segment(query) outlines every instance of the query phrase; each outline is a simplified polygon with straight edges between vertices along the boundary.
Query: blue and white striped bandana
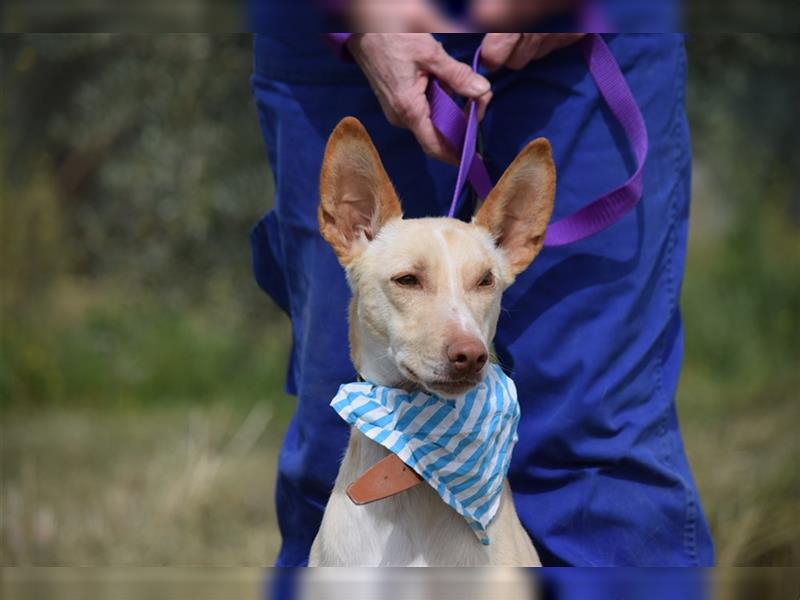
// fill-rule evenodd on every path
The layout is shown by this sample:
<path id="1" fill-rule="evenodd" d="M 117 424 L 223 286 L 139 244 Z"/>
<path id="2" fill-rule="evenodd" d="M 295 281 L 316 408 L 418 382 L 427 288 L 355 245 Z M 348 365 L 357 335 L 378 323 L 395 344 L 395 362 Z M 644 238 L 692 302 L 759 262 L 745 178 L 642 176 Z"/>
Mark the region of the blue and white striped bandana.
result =
<path id="1" fill-rule="evenodd" d="M 498 510 L 504 480 L 507 473 L 513 448 L 518 438 L 519 407 L 514 383 L 497 365 L 489 364 L 482 382 L 461 396 L 440 397 L 423 392 L 411 392 L 372 384 L 368 382 L 348 383 L 341 386 L 331 405 L 342 418 L 368 437 L 394 453 L 434 488 L 445 502 L 465 518 L 483 544 L 490 544 L 486 529 Z"/>

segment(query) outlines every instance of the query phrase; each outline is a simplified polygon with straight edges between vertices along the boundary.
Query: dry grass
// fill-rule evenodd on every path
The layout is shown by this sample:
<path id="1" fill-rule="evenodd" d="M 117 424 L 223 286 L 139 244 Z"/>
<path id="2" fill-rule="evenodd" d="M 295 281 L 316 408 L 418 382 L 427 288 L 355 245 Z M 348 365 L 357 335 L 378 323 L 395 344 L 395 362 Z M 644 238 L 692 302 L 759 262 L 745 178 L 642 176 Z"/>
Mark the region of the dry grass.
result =
<path id="1" fill-rule="evenodd" d="M 274 516 L 273 485 L 278 438 L 269 408 L 258 404 L 248 414 L 218 404 L 200 408 L 166 408 L 107 413 L 86 409 L 75 411 L 52 409 L 41 412 L 22 411 L 4 415 L 2 426 L 2 499 L 1 548 L 3 565 L 194 565 L 237 566 L 270 564 L 280 544 Z"/>
<path id="2" fill-rule="evenodd" d="M 681 414 L 685 443 L 716 543 L 717 563 L 722 566 L 795 566 L 800 564 L 800 437 L 797 433 L 797 425 L 800 420 L 800 406 L 797 402 L 736 409 L 714 415 L 693 413 L 687 402 Z"/>
<path id="3" fill-rule="evenodd" d="M 268 405 L 258 404 L 249 412 L 218 403 L 199 407 L 115 409 L 111 411 L 47 409 L 42 411 L 16 410 L 5 413 L 2 425 L 2 565 L 191 565 L 246 566 L 271 564 L 280 544 L 274 515 L 273 486 L 277 449 L 286 423 L 273 416 Z M 800 523 L 797 513 L 800 479 L 798 438 L 796 434 L 800 405 L 785 403 L 759 411 L 741 409 L 713 416 L 683 400 L 681 414 L 686 445 L 714 533 L 720 565 L 796 565 L 800 560 Z"/>

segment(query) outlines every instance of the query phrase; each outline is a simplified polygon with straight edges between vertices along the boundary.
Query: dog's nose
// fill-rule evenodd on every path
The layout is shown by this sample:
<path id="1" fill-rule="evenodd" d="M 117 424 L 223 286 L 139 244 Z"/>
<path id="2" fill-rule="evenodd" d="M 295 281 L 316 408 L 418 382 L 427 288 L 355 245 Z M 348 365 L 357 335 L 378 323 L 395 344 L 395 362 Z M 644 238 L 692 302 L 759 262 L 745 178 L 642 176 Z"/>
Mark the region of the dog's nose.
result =
<path id="1" fill-rule="evenodd" d="M 447 349 L 447 354 L 452 371 L 457 375 L 466 376 L 474 374 L 480 371 L 486 363 L 488 359 L 488 354 L 483 343 L 474 338 L 465 338 L 454 342 L 449 345 Z"/>

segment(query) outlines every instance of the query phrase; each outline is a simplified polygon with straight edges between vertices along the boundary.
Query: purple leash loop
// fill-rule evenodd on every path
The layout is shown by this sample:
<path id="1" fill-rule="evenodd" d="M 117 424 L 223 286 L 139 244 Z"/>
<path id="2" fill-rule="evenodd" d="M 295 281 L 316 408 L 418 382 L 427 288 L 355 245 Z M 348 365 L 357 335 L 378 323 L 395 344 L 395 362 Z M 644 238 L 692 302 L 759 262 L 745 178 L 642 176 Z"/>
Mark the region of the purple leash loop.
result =
<path id="1" fill-rule="evenodd" d="M 610 50 L 600 34 L 588 34 L 579 42 L 590 73 L 602 97 L 624 131 L 635 156 L 637 167 L 633 175 L 622 185 L 599 197 L 575 212 L 549 225 L 546 233 L 544 246 L 558 246 L 568 244 L 588 237 L 617 222 L 637 204 L 641 197 L 643 188 L 643 170 L 648 148 L 648 136 L 643 117 L 622 73 Z M 469 181 L 478 196 L 484 199 L 492 189 L 491 179 L 481 157 L 475 150 L 478 127 L 475 100 L 468 101 L 468 115 L 466 119 L 459 107 L 434 78 L 429 86 L 427 94 L 433 125 L 455 149 L 461 149 L 461 158 L 454 192 L 448 215 L 454 217 L 465 182 Z M 480 54 L 480 46 L 474 54 L 472 68 L 477 72 Z"/>

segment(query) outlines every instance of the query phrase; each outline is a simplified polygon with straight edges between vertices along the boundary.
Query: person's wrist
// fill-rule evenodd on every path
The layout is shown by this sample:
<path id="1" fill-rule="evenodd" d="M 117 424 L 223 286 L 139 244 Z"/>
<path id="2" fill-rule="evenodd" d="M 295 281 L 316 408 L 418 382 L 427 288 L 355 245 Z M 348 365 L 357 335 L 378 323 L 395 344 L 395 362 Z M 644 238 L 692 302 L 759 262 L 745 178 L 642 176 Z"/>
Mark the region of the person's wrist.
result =
<path id="1" fill-rule="evenodd" d="M 369 43 L 369 38 L 375 36 L 375 34 L 365 33 L 351 33 L 346 42 L 346 47 L 354 56 L 356 52 L 363 50 L 364 46 Z"/>
<path id="2" fill-rule="evenodd" d="M 360 48 L 365 34 L 361 33 L 350 33 L 344 43 L 345 49 L 349 53 L 351 57 L 355 57 L 355 54 Z"/>
<path id="3" fill-rule="evenodd" d="M 368 57 L 373 56 L 375 52 L 374 48 L 370 49 L 371 44 L 375 42 L 375 37 L 381 34 L 367 33 L 352 33 L 346 41 L 345 45 L 345 49 L 350 60 L 356 62 L 363 68 L 368 61 Z"/>

